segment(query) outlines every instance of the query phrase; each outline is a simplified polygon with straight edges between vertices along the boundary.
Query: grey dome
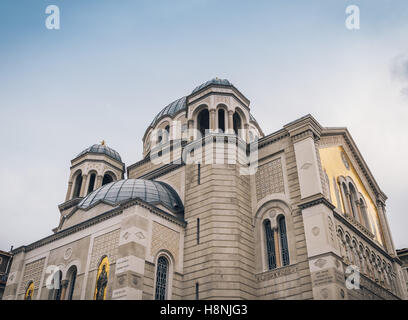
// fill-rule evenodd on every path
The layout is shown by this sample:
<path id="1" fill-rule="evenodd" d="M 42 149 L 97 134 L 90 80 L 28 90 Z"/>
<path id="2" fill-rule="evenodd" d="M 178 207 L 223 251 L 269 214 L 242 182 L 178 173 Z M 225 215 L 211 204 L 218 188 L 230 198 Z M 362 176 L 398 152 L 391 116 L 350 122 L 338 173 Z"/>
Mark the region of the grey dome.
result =
<path id="1" fill-rule="evenodd" d="M 172 118 L 179 112 L 183 110 L 186 110 L 187 106 L 187 96 L 185 96 L 176 100 L 169 104 L 160 111 L 155 117 L 149 127 L 154 127 L 158 122 L 162 118 L 168 116 Z M 215 78 L 208 81 L 198 86 L 193 90 L 191 94 L 193 94 L 211 85 L 216 85 L 227 86 L 232 87 L 233 85 L 230 81 L 226 79 L 221 79 Z M 254 117 L 250 115 L 252 121 L 256 121 Z"/>
<path id="2" fill-rule="evenodd" d="M 186 109 L 186 96 L 183 97 L 174 101 L 168 105 L 163 109 L 162 109 L 160 113 L 156 115 L 151 124 L 151 126 L 154 126 L 157 121 L 161 118 L 165 116 L 169 116 L 172 117 L 180 111 Z"/>
<path id="3" fill-rule="evenodd" d="M 192 94 L 197 92 L 206 87 L 212 85 L 218 85 L 229 86 L 233 86 L 233 85 L 229 80 L 225 79 L 214 78 L 196 87 L 192 92 Z"/>
<path id="4" fill-rule="evenodd" d="M 99 201 L 103 201 L 114 205 L 126 200 L 138 198 L 150 204 L 161 204 L 175 213 L 181 213 L 184 211 L 184 207 L 176 191 L 169 185 L 163 182 L 140 179 L 124 179 L 107 184 L 92 192 L 88 195 L 78 204 L 78 208 L 86 209 L 94 205 Z"/>
<path id="5" fill-rule="evenodd" d="M 121 158 L 118 152 L 109 147 L 105 145 L 99 144 L 95 144 L 92 146 L 87 148 L 77 155 L 77 157 L 78 157 L 87 153 L 97 153 L 104 154 L 120 162 L 122 162 Z"/>

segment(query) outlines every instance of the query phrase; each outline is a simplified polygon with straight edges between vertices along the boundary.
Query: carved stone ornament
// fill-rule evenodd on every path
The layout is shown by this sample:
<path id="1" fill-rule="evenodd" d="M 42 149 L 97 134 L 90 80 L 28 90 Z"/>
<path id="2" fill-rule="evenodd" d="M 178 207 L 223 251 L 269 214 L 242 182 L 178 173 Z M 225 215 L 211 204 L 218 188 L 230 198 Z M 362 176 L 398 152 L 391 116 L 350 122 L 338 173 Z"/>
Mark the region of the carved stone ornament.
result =
<path id="1" fill-rule="evenodd" d="M 135 237 L 139 240 L 145 239 L 145 237 L 143 233 L 139 231 L 139 233 L 138 231 L 135 235 Z"/>
<path id="2" fill-rule="evenodd" d="M 68 248 L 67 248 L 64 254 L 64 259 L 67 260 L 71 258 L 72 254 L 73 251 L 71 247 L 70 247 Z"/>
<path id="3" fill-rule="evenodd" d="M 350 170 L 350 166 L 348 161 L 347 158 L 346 154 L 342 151 L 341 154 L 341 158 L 343 162 L 343 163 L 347 170 Z"/>
<path id="4" fill-rule="evenodd" d="M 316 226 L 312 228 L 312 233 L 314 236 L 318 236 L 320 232 L 320 228 Z"/>
<path id="5" fill-rule="evenodd" d="M 303 170 L 306 170 L 310 168 L 312 165 L 312 163 L 307 162 L 305 163 L 301 166 L 302 171 Z"/>
<path id="6" fill-rule="evenodd" d="M 327 299 L 329 296 L 329 290 L 326 288 L 322 288 L 320 292 L 323 299 Z"/>
<path id="7" fill-rule="evenodd" d="M 314 263 L 314 265 L 320 268 L 322 268 L 326 265 L 327 261 L 324 259 L 321 258 L 317 259 Z"/>

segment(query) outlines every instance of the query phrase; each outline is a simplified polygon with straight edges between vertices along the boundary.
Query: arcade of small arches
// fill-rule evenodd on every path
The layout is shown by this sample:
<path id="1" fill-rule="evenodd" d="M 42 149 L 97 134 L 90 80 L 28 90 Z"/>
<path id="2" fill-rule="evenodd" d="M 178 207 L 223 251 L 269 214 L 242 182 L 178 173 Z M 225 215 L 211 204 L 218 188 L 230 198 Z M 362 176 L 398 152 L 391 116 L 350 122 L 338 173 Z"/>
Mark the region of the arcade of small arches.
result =
<path id="1" fill-rule="evenodd" d="M 221 133 L 234 134 L 249 142 L 253 141 L 259 137 L 259 132 L 254 126 L 250 126 L 243 111 L 238 106 L 233 110 L 229 108 L 224 104 L 220 104 L 214 108 L 210 108 L 205 103 L 197 107 L 192 113 L 192 117 L 184 124 L 180 126 L 174 125 L 178 120 L 172 121 L 173 120 L 164 119 L 157 125 L 155 130 L 147 136 L 144 143 L 146 152 L 150 147 L 150 145 L 157 145 L 164 144 L 175 138 L 182 138 L 189 141 L 199 139 L 198 132 L 203 137 L 210 133 Z M 187 130 L 194 130 L 190 137 L 186 136 Z"/>
<path id="2" fill-rule="evenodd" d="M 363 242 L 358 240 L 347 231 L 345 231 L 341 226 L 337 226 L 337 235 L 340 246 L 340 253 L 345 264 L 348 265 L 353 265 L 358 267 L 359 272 L 366 276 L 375 282 L 393 292 L 397 291 L 395 280 L 393 276 L 394 273 L 391 264 L 379 255 L 374 249 L 370 249 L 368 245 L 364 245 Z"/>
<path id="3" fill-rule="evenodd" d="M 340 176 L 337 180 L 340 187 L 340 193 L 341 199 L 345 214 L 351 217 L 361 225 L 363 226 L 373 234 L 375 235 L 376 233 L 374 226 L 371 225 L 367 210 L 367 204 L 361 192 L 359 192 L 356 186 L 351 177 L 346 177 Z"/>
<path id="4" fill-rule="evenodd" d="M 82 170 L 77 170 L 74 174 L 72 179 L 73 183 L 72 193 L 71 194 L 70 199 L 78 198 L 80 197 L 84 197 L 88 194 L 102 186 L 107 184 L 118 180 L 115 174 L 111 171 L 107 171 L 102 175 L 98 175 L 96 171 L 92 170 L 87 173 L 83 173 Z"/>

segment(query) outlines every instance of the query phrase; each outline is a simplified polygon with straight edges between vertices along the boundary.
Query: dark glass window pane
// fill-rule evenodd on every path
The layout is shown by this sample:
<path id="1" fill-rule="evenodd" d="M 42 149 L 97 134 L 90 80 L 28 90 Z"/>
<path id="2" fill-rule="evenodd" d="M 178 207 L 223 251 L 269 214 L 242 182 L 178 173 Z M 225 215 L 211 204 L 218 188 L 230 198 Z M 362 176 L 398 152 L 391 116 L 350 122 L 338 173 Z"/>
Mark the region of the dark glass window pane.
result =
<path id="1" fill-rule="evenodd" d="M 162 256 L 158 259 L 157 267 L 156 284 L 156 288 L 155 299 L 158 300 L 165 300 L 166 298 L 166 292 L 168 268 L 168 262 L 166 258 Z"/>
<path id="2" fill-rule="evenodd" d="M 286 231 L 286 227 L 285 218 L 283 217 L 282 216 L 279 220 L 280 239 L 282 251 L 282 260 L 283 266 L 289 265 L 289 255 L 287 239 Z"/>
<path id="3" fill-rule="evenodd" d="M 267 252 L 268 264 L 269 270 L 276 268 L 276 257 L 274 239 L 274 232 L 271 228 L 271 224 L 269 220 L 266 220 L 264 223 L 266 242 Z"/>

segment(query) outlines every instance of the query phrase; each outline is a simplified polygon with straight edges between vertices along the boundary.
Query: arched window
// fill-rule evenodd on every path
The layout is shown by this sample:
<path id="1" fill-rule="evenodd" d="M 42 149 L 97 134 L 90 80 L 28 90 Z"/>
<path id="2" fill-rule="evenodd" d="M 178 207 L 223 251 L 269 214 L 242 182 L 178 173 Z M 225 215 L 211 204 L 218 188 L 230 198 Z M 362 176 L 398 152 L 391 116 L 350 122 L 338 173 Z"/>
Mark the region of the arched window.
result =
<path id="1" fill-rule="evenodd" d="M 170 127 L 171 126 L 167 125 L 164 130 L 165 130 L 164 134 L 165 136 L 165 140 L 166 142 L 169 141 L 170 131 Z"/>
<path id="2" fill-rule="evenodd" d="M 166 298 L 167 289 L 168 275 L 169 263 L 167 259 L 163 256 L 159 256 L 157 263 L 156 282 L 155 300 L 165 300 Z"/>
<path id="3" fill-rule="evenodd" d="M 237 112 L 235 112 L 233 116 L 233 128 L 236 135 L 238 135 L 239 131 L 239 129 L 243 129 L 242 128 L 241 118 Z"/>
<path id="4" fill-rule="evenodd" d="M 289 254 L 287 238 L 286 226 L 285 217 L 281 216 L 278 221 L 280 237 L 281 252 L 282 258 L 282 262 L 283 266 L 289 265 Z"/>
<path id="5" fill-rule="evenodd" d="M 75 180 L 74 190 L 73 197 L 74 198 L 76 198 L 80 196 L 80 194 L 82 183 L 83 177 L 82 179 L 82 174 L 83 173 L 79 172 Z"/>
<path id="6" fill-rule="evenodd" d="M 276 256 L 275 249 L 274 236 L 274 232 L 271 227 L 271 223 L 269 220 L 265 220 L 264 222 L 265 236 L 267 253 L 268 269 L 271 270 L 276 268 Z"/>
<path id="7" fill-rule="evenodd" d="M 350 215 L 351 213 L 349 211 L 349 202 L 347 198 L 348 196 L 348 190 L 346 185 L 343 181 L 343 183 L 341 183 L 341 187 L 342 201 L 344 210 L 344 214 L 346 214 Z"/>
<path id="8" fill-rule="evenodd" d="M 209 129 L 209 112 L 207 109 L 203 109 L 198 115 L 197 120 L 197 127 L 203 138 L 207 132 L 205 131 Z"/>
<path id="9" fill-rule="evenodd" d="M 34 282 L 32 281 L 30 281 L 27 286 L 25 293 L 24 299 L 27 300 L 32 300 L 34 291 Z"/>
<path id="10" fill-rule="evenodd" d="M 103 177 L 102 185 L 105 185 L 109 183 L 113 182 L 113 179 L 111 175 L 107 174 L 106 173 Z"/>
<path id="11" fill-rule="evenodd" d="M 92 192 L 94 190 L 95 184 L 96 174 L 94 173 L 93 172 L 90 176 L 89 184 L 88 189 L 88 193 Z"/>
<path id="12" fill-rule="evenodd" d="M 106 299 L 106 295 L 110 266 L 108 258 L 105 256 L 101 261 L 99 265 L 97 275 L 95 289 L 94 296 L 94 300 L 104 300 Z"/>
<path id="13" fill-rule="evenodd" d="M 61 300 L 62 286 L 62 271 L 60 270 L 54 274 L 53 282 L 54 290 L 54 300 Z"/>
<path id="14" fill-rule="evenodd" d="M 367 229 L 371 231 L 370 223 L 369 221 L 366 204 L 365 203 L 363 199 L 361 198 L 359 202 L 359 207 L 363 222 L 362 220 L 362 222 Z"/>
<path id="15" fill-rule="evenodd" d="M 67 300 L 72 300 L 75 287 L 75 285 L 77 274 L 77 268 L 76 266 L 72 266 L 68 271 L 69 278 L 68 281 L 68 293 Z"/>
<path id="16" fill-rule="evenodd" d="M 224 131 L 225 133 L 225 113 L 224 109 L 219 109 L 218 112 L 218 131 L 223 133 Z"/>
<path id="17" fill-rule="evenodd" d="M 360 221 L 356 207 L 357 195 L 356 191 L 354 187 L 350 182 L 349 185 L 349 189 L 350 191 L 348 195 L 349 204 L 351 209 L 352 216 L 353 216 L 355 220 Z"/>

